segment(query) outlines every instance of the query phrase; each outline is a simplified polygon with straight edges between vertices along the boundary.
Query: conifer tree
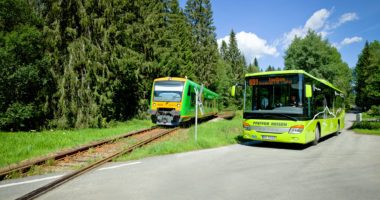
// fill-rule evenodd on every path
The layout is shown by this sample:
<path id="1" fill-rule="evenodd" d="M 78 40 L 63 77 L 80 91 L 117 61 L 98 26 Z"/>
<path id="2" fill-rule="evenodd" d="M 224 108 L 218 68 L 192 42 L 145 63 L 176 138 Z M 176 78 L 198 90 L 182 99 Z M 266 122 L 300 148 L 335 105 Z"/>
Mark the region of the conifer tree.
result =
<path id="1" fill-rule="evenodd" d="M 255 73 L 260 71 L 258 67 L 253 64 L 250 64 L 247 69 L 247 73 Z"/>
<path id="2" fill-rule="evenodd" d="M 223 60 L 227 60 L 228 48 L 227 43 L 223 40 L 221 44 L 220 53 L 220 55 Z"/>
<path id="3" fill-rule="evenodd" d="M 188 0 L 186 4 L 185 10 L 185 14 L 189 23 L 191 24 L 193 37 L 194 37 L 193 55 L 194 61 L 193 60 L 194 69 L 192 69 L 195 73 L 193 80 L 203 84 L 213 90 L 216 88 L 216 67 L 218 60 L 218 54 L 215 31 L 215 27 L 213 25 L 212 12 L 210 0 Z"/>
<path id="4" fill-rule="evenodd" d="M 135 95 L 138 91 L 138 67 L 142 65 L 140 61 L 144 56 L 126 47 L 139 46 L 131 40 L 130 31 L 137 30 L 136 26 L 127 26 L 127 24 L 133 24 L 137 21 L 138 11 L 135 3 L 128 1 L 106 1 L 86 2 L 69 0 L 67 1 L 53 1 L 45 2 L 43 13 L 46 20 L 44 29 L 48 45 L 47 49 L 51 62 L 53 76 L 57 85 L 56 100 L 55 125 L 61 127 L 99 127 L 104 126 L 107 120 L 114 118 L 124 118 L 129 115 L 133 115 L 138 104 L 138 99 Z M 122 97 L 133 96 L 129 100 L 122 103 L 126 106 L 119 107 Z M 124 84 L 129 84 L 130 89 L 126 91 Z M 129 107 L 129 112 L 124 108 Z"/>
<path id="5" fill-rule="evenodd" d="M 356 77 L 356 97 L 355 101 L 357 106 L 364 107 L 366 102 L 364 101 L 365 96 L 364 92 L 365 86 L 365 80 L 368 76 L 366 69 L 365 71 L 366 66 L 370 66 L 369 56 L 370 58 L 369 51 L 369 45 L 367 40 L 365 44 L 365 45 L 360 55 L 359 56 L 358 61 L 356 65 L 355 71 Z"/>
<path id="6" fill-rule="evenodd" d="M 233 76 L 232 81 L 236 83 L 240 82 L 243 80 L 245 67 L 245 60 L 240 51 L 237 43 L 236 36 L 233 30 L 232 30 L 230 34 L 229 40 L 229 44 L 227 54 L 227 61 L 231 64 L 232 70 L 232 74 Z"/>
<path id="7" fill-rule="evenodd" d="M 380 60 L 380 43 L 376 40 L 371 43 L 366 42 L 364 48 L 359 56 L 357 64 L 355 69 L 356 77 L 356 98 L 355 100 L 357 105 L 361 107 L 365 110 L 368 110 L 373 105 L 380 105 Z"/>
<path id="8" fill-rule="evenodd" d="M 161 70 L 161 76 L 177 76 L 184 77 L 186 76 L 190 78 L 195 77 L 194 71 L 188 70 L 193 68 L 191 60 L 193 60 L 192 46 L 194 43 L 191 30 L 191 27 L 186 18 L 183 12 L 180 8 L 177 0 L 164 0 L 165 10 L 165 24 L 166 28 L 163 36 L 162 41 L 165 41 L 161 52 L 159 58 L 159 65 Z"/>
<path id="9" fill-rule="evenodd" d="M 253 65 L 257 67 L 259 67 L 259 66 L 256 56 L 254 59 Z"/>

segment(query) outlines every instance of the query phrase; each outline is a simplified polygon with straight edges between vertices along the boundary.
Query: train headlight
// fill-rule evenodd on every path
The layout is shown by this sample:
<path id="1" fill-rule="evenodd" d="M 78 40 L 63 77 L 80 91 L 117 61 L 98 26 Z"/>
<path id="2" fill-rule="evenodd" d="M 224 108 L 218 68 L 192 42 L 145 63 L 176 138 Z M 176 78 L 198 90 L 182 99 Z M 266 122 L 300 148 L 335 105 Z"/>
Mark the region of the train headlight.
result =
<path id="1" fill-rule="evenodd" d="M 296 125 L 291 127 L 290 126 L 289 133 L 290 134 L 298 134 L 302 133 L 302 132 L 304 129 L 304 125 Z"/>
<path id="2" fill-rule="evenodd" d="M 154 104 L 153 102 L 153 106 L 156 106 L 155 102 Z"/>
<path id="3" fill-rule="evenodd" d="M 180 106 L 180 104 L 177 104 L 178 109 Z"/>

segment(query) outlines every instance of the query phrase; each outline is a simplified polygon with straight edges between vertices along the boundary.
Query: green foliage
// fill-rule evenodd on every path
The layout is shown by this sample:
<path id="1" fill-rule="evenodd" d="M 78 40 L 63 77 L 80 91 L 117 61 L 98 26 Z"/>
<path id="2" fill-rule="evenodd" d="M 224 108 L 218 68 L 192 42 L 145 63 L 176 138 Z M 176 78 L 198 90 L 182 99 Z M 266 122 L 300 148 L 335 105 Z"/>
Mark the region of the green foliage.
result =
<path id="1" fill-rule="evenodd" d="M 352 78 L 352 74 L 351 70 L 346 63 L 343 62 L 340 54 L 336 48 L 329 44 L 328 40 L 322 40 L 321 36 L 313 31 L 309 30 L 306 36 L 302 39 L 297 37 L 294 39 L 285 53 L 285 70 L 296 69 L 301 69 L 319 78 L 325 79 L 344 92 L 348 97 L 352 92 L 351 82 Z"/>
<path id="2" fill-rule="evenodd" d="M 378 106 L 372 105 L 370 109 L 369 109 L 367 113 L 371 116 L 380 116 L 380 105 Z"/>
<path id="3" fill-rule="evenodd" d="M 253 73 L 260 72 L 260 71 L 257 59 L 256 58 L 255 56 L 254 61 L 253 63 L 248 65 L 247 72 L 248 73 Z"/>
<path id="4" fill-rule="evenodd" d="M 125 120 L 134 117 L 144 117 L 148 108 L 152 82 L 156 77 L 169 76 L 187 77 L 227 96 L 232 81 L 228 78 L 232 75 L 231 64 L 221 60 L 218 53 L 210 1 L 188 0 L 185 12 L 180 8 L 177 0 L 124 0 L 76 1 L 72 0 L 62 1 L 56 0 L 44 1 L 0 0 L 0 81 L 0 129 L 10 130 L 25 129 L 103 127 L 113 120 Z M 232 100 L 225 96 L 226 105 Z"/>
<path id="5" fill-rule="evenodd" d="M 0 129 L 14 130 L 27 129 L 34 129 L 42 126 L 45 122 L 44 118 L 48 118 L 50 111 L 47 106 L 49 103 L 49 96 L 52 95 L 50 86 L 52 81 L 47 63 L 47 59 L 44 55 L 44 47 L 43 36 L 39 27 L 41 27 L 41 20 L 27 2 L 19 0 L 14 0 L 10 1 L 0 1 L 0 67 Z"/>
<path id="6" fill-rule="evenodd" d="M 276 71 L 275 67 L 270 65 L 269 65 L 265 71 L 267 72 L 270 71 Z"/>
<path id="7" fill-rule="evenodd" d="M 371 43 L 366 42 L 365 46 L 362 51 L 360 55 L 355 69 L 356 79 L 356 93 L 357 93 L 355 102 L 359 106 L 365 108 L 366 111 L 373 105 L 380 105 L 380 43 L 376 40 Z"/>
<path id="8" fill-rule="evenodd" d="M 259 67 L 259 66 L 256 56 L 254 59 L 253 65 L 257 67 Z"/>
<path id="9" fill-rule="evenodd" d="M 188 22 L 191 26 L 194 44 L 192 51 L 193 51 L 193 64 L 194 68 L 190 71 L 194 72 L 195 77 L 189 77 L 194 81 L 199 83 L 203 83 L 206 87 L 212 90 L 216 90 L 216 65 L 218 61 L 218 52 L 215 32 L 215 28 L 213 24 L 211 4 L 210 0 L 188 0 L 184 11 L 187 18 Z"/>
<path id="10" fill-rule="evenodd" d="M 238 83 L 242 81 L 244 77 L 245 69 L 245 60 L 243 56 L 238 47 L 235 32 L 232 30 L 230 34 L 230 37 L 228 49 L 226 57 L 226 61 L 231 64 L 232 70 L 232 80 L 234 83 Z"/>
<path id="11" fill-rule="evenodd" d="M 371 129 L 369 130 L 376 129 L 380 129 L 380 122 L 370 121 L 362 121 L 360 122 L 354 122 L 353 126 L 350 128 L 355 129 Z"/>
<path id="12" fill-rule="evenodd" d="M 244 79 L 244 74 L 250 70 L 251 72 L 255 72 L 257 68 L 256 66 L 252 66 L 248 68 L 246 66 L 245 59 L 238 47 L 236 36 L 233 29 L 230 34 L 229 44 L 228 45 L 223 41 L 221 46 L 220 53 L 222 59 L 219 65 L 224 65 L 225 71 L 224 69 L 225 76 L 218 74 L 219 79 L 219 83 L 228 83 L 229 85 L 228 90 L 224 90 L 221 94 L 223 94 L 223 105 L 226 107 L 236 107 L 241 108 L 243 104 L 242 103 L 242 98 L 238 97 L 239 98 L 234 98 L 230 96 L 230 87 L 237 84 L 242 83 Z"/>

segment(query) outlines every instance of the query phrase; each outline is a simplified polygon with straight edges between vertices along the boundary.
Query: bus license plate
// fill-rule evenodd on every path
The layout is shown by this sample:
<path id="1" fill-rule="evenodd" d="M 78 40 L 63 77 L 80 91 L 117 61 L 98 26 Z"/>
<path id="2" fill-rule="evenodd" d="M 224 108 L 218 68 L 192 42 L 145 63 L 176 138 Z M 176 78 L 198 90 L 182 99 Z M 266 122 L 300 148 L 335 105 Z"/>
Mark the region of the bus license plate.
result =
<path id="1" fill-rule="evenodd" d="M 276 136 L 268 136 L 264 135 L 263 134 L 262 139 L 267 140 L 275 140 L 276 138 Z"/>

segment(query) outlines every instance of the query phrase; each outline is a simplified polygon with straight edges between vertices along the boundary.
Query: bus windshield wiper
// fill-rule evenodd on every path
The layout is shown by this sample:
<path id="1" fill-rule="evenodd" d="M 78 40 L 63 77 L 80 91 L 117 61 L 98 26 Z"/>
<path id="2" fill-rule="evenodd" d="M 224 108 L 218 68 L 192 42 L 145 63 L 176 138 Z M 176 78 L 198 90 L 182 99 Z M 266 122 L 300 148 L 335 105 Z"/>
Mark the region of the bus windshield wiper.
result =
<path id="1" fill-rule="evenodd" d="M 294 117 L 284 114 L 280 113 L 264 113 L 266 114 L 263 113 L 264 118 L 266 116 L 274 116 L 279 115 L 285 117 L 294 121 L 298 121 L 298 119 Z"/>
<path id="2" fill-rule="evenodd" d="M 284 114 L 278 113 L 280 115 L 285 117 L 294 121 L 298 121 L 297 118 Z"/>

